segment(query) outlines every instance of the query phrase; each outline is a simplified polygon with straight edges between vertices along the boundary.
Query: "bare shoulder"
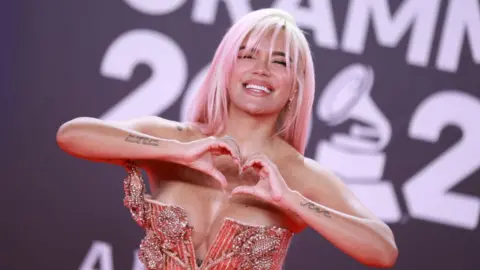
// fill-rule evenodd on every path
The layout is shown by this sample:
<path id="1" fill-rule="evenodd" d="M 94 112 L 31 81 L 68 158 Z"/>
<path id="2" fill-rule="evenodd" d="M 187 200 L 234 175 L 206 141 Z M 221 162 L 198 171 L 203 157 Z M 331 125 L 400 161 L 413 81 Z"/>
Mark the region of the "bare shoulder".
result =
<path id="1" fill-rule="evenodd" d="M 320 177 L 319 179 L 322 180 L 333 180 L 335 177 L 333 173 L 328 169 L 320 164 L 315 160 L 311 159 L 312 158 L 303 157 L 302 168 L 300 169 L 304 169 L 301 171 L 306 174 L 311 176 Z"/>
<path id="2" fill-rule="evenodd" d="M 292 146 L 282 139 L 281 139 L 275 148 L 274 153 L 271 158 L 277 166 L 282 175 L 290 188 L 300 191 L 302 187 L 302 181 L 298 179 L 300 179 L 299 175 L 304 169 L 305 164 L 304 163 L 305 157 Z"/>
<path id="3" fill-rule="evenodd" d="M 299 152 L 292 146 L 282 139 L 276 146 L 273 156 L 275 163 L 279 169 L 290 187 L 300 192 L 305 196 L 307 196 L 309 192 L 323 187 L 328 189 L 334 186 L 341 187 L 344 183 L 329 170 L 314 160 L 306 157 Z"/>
<path id="4" fill-rule="evenodd" d="M 184 123 L 155 116 L 143 116 L 121 123 L 121 125 L 139 132 L 144 133 L 149 135 L 166 139 L 172 139 L 182 141 L 189 141 L 197 138 L 202 136 L 199 130 L 192 125 L 188 123 Z"/>
<path id="5" fill-rule="evenodd" d="M 292 170 L 293 179 L 292 180 L 295 189 L 301 193 L 306 197 L 311 199 L 319 196 L 318 192 L 324 193 L 326 197 L 328 193 L 334 190 L 342 190 L 345 188 L 345 184 L 330 170 L 326 168 L 314 160 L 303 156 L 299 154 L 299 155 L 290 161 L 290 170 Z"/>

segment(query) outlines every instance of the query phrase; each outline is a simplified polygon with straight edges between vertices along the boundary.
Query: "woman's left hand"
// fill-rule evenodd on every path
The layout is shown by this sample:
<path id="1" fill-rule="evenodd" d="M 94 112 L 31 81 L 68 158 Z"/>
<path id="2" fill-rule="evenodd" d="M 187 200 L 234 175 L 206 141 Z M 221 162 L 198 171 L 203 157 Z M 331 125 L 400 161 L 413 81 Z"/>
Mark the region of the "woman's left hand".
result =
<path id="1" fill-rule="evenodd" d="M 285 194 L 290 191 L 290 189 L 281 175 L 276 165 L 264 154 L 258 154 L 247 158 L 242 167 L 241 173 L 245 171 L 246 169 L 251 168 L 259 175 L 259 180 L 255 186 L 238 186 L 232 190 L 232 195 L 237 194 L 248 194 L 259 198 L 267 202 L 280 206 Z"/>

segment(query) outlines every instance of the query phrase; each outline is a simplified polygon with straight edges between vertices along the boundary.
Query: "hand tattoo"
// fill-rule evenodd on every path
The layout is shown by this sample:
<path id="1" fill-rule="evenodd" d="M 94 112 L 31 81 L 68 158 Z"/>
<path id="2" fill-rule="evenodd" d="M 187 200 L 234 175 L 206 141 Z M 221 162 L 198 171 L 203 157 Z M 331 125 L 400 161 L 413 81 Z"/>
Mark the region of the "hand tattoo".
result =
<path id="1" fill-rule="evenodd" d="M 178 131 L 183 131 L 184 129 L 185 128 L 181 125 L 179 123 L 176 127 Z"/>
<path id="2" fill-rule="evenodd" d="M 145 137 L 134 135 L 129 134 L 125 139 L 125 141 L 133 143 L 141 144 L 145 145 L 158 146 L 159 144 L 159 140 L 157 139 L 153 139 Z"/>
<path id="3" fill-rule="evenodd" d="M 331 218 L 331 216 L 329 211 L 320 209 L 319 207 L 314 204 L 310 202 L 306 202 L 304 203 L 300 203 L 301 206 L 305 206 L 309 208 L 307 209 L 313 210 L 320 214 L 322 214 L 326 217 Z"/>

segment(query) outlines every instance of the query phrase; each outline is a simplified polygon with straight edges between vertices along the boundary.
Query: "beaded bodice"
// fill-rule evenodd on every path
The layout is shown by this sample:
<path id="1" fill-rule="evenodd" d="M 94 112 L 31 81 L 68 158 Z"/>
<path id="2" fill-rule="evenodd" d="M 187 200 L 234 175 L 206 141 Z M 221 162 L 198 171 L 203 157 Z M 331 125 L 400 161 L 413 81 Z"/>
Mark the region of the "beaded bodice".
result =
<path id="1" fill-rule="evenodd" d="M 197 270 L 218 269 L 281 269 L 291 239 L 293 235 L 289 230 L 273 226 L 247 225 L 230 218 L 225 219 L 216 237 L 203 262 L 196 262 L 194 245 L 192 239 L 193 227 L 189 225 L 186 213 L 180 206 L 163 204 L 153 200 L 145 193 L 145 184 L 139 171 L 131 163 L 126 166 L 128 174 L 124 181 L 124 187 L 125 193 L 124 204 L 130 211 L 134 220 L 147 232 L 141 243 L 138 257 L 147 270 L 193 269 Z"/>

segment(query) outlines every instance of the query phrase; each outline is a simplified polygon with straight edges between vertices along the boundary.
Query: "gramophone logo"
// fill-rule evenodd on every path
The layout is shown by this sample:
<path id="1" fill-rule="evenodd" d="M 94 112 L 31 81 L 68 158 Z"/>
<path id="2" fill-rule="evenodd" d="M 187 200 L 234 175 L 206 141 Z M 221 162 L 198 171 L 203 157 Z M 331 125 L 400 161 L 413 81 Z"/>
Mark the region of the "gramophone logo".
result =
<path id="1" fill-rule="evenodd" d="M 359 64 L 353 64 L 343 69 L 331 80 L 322 93 L 317 108 L 317 116 L 330 126 L 334 126 L 349 120 L 353 122 L 347 133 L 333 133 L 329 139 L 320 142 L 317 147 L 315 159 L 342 177 L 359 199 L 381 219 L 387 222 L 398 222 L 401 217 L 401 213 L 393 186 L 391 182 L 383 178 L 386 159 L 384 149 L 388 144 L 391 138 L 391 126 L 388 120 L 376 105 L 370 96 L 374 79 L 374 73 L 370 67 Z"/>

